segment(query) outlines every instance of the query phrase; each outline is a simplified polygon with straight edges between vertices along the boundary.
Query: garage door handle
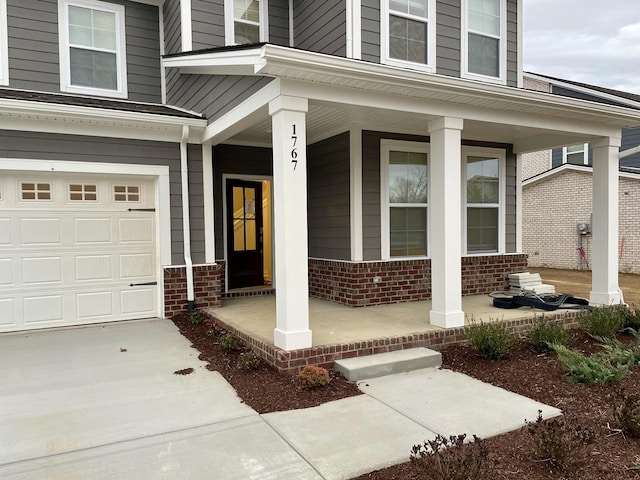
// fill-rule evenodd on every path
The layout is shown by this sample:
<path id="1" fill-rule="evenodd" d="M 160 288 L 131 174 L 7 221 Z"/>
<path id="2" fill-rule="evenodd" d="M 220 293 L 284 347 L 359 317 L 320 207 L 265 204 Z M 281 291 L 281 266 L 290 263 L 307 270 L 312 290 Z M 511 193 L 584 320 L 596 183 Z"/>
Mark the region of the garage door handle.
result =
<path id="1" fill-rule="evenodd" d="M 131 212 L 135 212 L 133 211 L 140 212 L 154 212 L 157 210 L 154 208 L 129 208 L 128 211 Z"/>
<path id="2" fill-rule="evenodd" d="M 129 284 L 130 287 L 137 286 L 148 286 L 157 285 L 157 281 L 155 282 L 151 282 L 137 283 L 133 283 Z"/>

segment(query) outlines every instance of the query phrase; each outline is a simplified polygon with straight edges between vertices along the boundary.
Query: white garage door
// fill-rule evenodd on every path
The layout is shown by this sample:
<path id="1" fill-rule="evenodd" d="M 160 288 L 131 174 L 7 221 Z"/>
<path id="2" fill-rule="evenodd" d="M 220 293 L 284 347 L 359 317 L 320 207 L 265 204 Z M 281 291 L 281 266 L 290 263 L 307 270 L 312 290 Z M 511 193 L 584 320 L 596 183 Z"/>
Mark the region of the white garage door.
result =
<path id="1" fill-rule="evenodd" d="M 0 172 L 0 332 L 121 320 L 158 316 L 158 307 L 155 195 L 154 181 L 134 176 L 109 176 L 76 174 Z"/>

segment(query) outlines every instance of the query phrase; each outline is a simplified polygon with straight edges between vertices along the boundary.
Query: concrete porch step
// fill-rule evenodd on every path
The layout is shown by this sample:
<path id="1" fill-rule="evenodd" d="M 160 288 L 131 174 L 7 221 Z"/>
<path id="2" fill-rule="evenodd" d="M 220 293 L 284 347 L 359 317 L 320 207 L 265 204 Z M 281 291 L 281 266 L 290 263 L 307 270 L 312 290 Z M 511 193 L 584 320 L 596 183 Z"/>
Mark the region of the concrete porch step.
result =
<path id="1" fill-rule="evenodd" d="M 378 377 L 420 369 L 438 367 L 442 366 L 442 358 L 441 353 L 427 348 L 421 347 L 365 356 L 336 360 L 333 368 L 340 373 L 346 378 L 351 381 L 356 381 L 371 378 Z"/>

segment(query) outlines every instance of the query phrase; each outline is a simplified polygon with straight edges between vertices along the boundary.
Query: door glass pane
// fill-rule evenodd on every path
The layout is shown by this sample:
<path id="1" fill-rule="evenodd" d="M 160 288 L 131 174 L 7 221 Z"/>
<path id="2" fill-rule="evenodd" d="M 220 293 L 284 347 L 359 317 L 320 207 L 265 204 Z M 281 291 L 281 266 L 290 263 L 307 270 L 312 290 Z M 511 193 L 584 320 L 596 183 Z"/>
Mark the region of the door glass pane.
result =
<path id="1" fill-rule="evenodd" d="M 233 218 L 244 218 L 244 202 L 243 187 L 233 187 Z"/>
<path id="2" fill-rule="evenodd" d="M 245 198 L 244 202 L 245 208 L 245 217 L 248 219 L 256 219 L 256 190 L 252 188 L 244 188 Z"/>
<path id="3" fill-rule="evenodd" d="M 237 219 L 233 221 L 233 225 L 234 233 L 233 231 L 234 245 L 234 251 L 245 251 L 244 228 L 244 220 Z"/>
<path id="4" fill-rule="evenodd" d="M 258 248 L 256 247 L 257 243 L 256 220 L 246 220 L 244 227 L 245 227 L 246 239 L 245 250 L 250 251 L 254 251 Z"/>

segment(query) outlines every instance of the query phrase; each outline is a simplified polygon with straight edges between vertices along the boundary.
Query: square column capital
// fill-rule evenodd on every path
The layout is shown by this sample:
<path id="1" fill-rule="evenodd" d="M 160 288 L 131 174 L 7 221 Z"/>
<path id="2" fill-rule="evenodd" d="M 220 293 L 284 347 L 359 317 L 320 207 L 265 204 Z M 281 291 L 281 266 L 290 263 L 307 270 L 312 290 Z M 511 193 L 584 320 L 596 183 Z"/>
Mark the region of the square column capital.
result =
<path id="1" fill-rule="evenodd" d="M 308 112 L 308 99 L 306 98 L 287 96 L 282 95 L 269 102 L 269 114 L 272 116 L 282 111 L 289 111 L 305 113 Z"/>
<path id="2" fill-rule="evenodd" d="M 595 140 L 591 142 L 592 148 L 619 148 L 621 145 L 621 136 L 617 136 L 613 137 L 602 137 Z"/>
<path id="3" fill-rule="evenodd" d="M 428 122 L 428 129 L 429 133 L 445 129 L 457 130 L 462 131 L 464 122 L 463 119 L 454 117 L 441 117 Z"/>

